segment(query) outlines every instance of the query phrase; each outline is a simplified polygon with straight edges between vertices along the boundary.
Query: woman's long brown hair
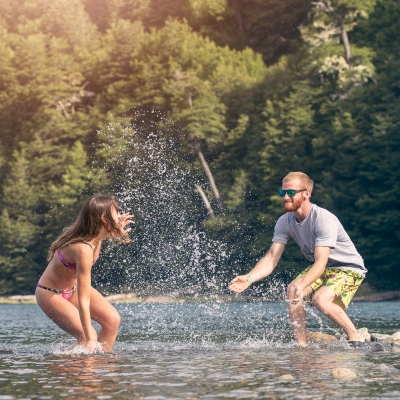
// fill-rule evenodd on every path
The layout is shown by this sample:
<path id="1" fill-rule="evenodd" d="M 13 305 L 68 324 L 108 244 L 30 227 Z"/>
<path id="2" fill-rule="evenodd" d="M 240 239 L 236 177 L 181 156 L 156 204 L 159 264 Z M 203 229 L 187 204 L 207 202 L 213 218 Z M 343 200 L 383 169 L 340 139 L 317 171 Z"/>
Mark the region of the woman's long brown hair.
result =
<path id="1" fill-rule="evenodd" d="M 49 261 L 52 259 L 56 250 L 81 241 L 89 241 L 99 235 L 101 227 L 103 227 L 110 233 L 112 238 L 120 242 L 127 243 L 131 241 L 128 236 L 123 233 L 120 228 L 114 220 L 112 216 L 112 208 L 119 212 L 119 206 L 115 197 L 111 195 L 96 194 L 87 199 L 84 203 L 79 213 L 75 222 L 70 226 L 65 228 L 60 236 L 54 241 L 50 247 L 47 259 Z M 105 222 L 103 222 L 102 217 L 104 218 Z"/>

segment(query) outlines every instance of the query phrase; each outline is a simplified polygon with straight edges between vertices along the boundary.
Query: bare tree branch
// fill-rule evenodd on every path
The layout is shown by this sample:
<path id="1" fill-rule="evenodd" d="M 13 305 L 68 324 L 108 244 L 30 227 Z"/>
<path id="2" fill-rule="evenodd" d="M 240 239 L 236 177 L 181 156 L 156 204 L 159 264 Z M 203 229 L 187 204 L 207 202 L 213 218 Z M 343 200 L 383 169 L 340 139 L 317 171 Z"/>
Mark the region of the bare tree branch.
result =
<path id="1" fill-rule="evenodd" d="M 219 213 L 222 214 L 224 213 L 224 207 L 221 196 L 220 195 L 217 187 L 214 180 L 213 175 L 205 159 L 203 154 L 200 149 L 200 146 L 195 138 L 193 138 L 193 147 L 197 154 L 199 158 L 207 176 L 211 187 L 218 204 Z"/>
<path id="2" fill-rule="evenodd" d="M 219 213 L 222 214 L 224 213 L 224 207 L 223 202 L 216 185 L 211 171 L 200 148 L 200 145 L 198 141 L 198 138 L 195 134 L 195 132 L 189 132 L 189 138 L 192 142 L 193 148 L 195 152 L 198 156 L 205 172 L 207 176 L 211 187 L 215 197 L 217 201 Z M 174 74 L 174 79 L 175 83 L 169 87 L 174 90 L 180 89 L 184 89 L 185 94 L 188 105 L 190 110 L 194 109 L 193 108 L 193 102 L 192 93 L 194 89 L 189 75 L 182 73 L 177 69 Z M 203 191 L 204 197 L 205 195 Z"/>
<path id="3" fill-rule="evenodd" d="M 211 219 L 215 219 L 215 215 L 213 210 L 204 192 L 200 186 L 196 184 L 196 191 L 200 194 L 207 209 Z"/>
<path id="4" fill-rule="evenodd" d="M 62 111 L 64 115 L 67 119 L 70 119 L 70 117 L 63 102 L 62 101 L 58 101 L 57 104 Z"/>
<path id="5" fill-rule="evenodd" d="M 89 91 L 85 89 L 89 83 L 88 81 L 80 88 L 79 92 L 73 93 L 70 97 L 63 100 L 61 100 L 57 101 L 57 108 L 61 110 L 66 118 L 69 119 L 71 118 L 66 108 L 70 108 L 71 114 L 75 114 L 75 104 L 77 103 L 81 103 L 83 98 L 86 97 L 91 97 L 95 95 L 95 93 L 91 91 Z"/>

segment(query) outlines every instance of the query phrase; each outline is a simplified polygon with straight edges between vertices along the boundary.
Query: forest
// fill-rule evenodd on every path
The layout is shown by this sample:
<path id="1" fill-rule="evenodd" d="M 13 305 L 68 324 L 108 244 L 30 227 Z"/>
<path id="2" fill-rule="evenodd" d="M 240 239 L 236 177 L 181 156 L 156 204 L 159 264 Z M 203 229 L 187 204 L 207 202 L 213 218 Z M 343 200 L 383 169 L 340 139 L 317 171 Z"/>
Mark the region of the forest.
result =
<path id="1" fill-rule="evenodd" d="M 246 273 L 270 247 L 275 221 L 284 212 L 277 192 L 285 175 L 291 171 L 304 171 L 315 181 L 312 201 L 337 215 L 367 264 L 367 285 L 375 291 L 399 290 L 400 197 L 395 194 L 400 182 L 396 176 L 400 162 L 400 1 L 389 0 L 0 0 L 0 295 L 33 293 L 38 279 L 45 268 L 48 247 L 66 225 L 73 221 L 84 199 L 94 193 L 107 192 L 119 196 L 122 208 L 135 213 L 134 242 L 124 247 L 110 245 L 95 268 L 94 284 L 105 292 L 140 291 L 186 294 L 223 290 L 236 273 Z M 305 266 L 298 249 L 291 243 L 279 265 L 274 284 L 277 288 Z M 272 281 L 255 285 L 254 294 L 267 291 Z"/>

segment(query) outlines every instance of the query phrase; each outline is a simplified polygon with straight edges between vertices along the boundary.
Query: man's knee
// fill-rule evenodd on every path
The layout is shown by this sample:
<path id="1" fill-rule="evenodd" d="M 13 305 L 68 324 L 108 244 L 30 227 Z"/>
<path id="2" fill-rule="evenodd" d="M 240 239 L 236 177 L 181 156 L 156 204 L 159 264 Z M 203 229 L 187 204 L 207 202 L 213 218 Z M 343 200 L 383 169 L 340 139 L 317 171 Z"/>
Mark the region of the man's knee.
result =
<path id="1" fill-rule="evenodd" d="M 302 280 L 300 279 L 296 279 L 289 284 L 287 292 L 287 296 L 288 300 L 294 300 L 299 298 L 299 285 L 300 285 Z"/>
<path id="2" fill-rule="evenodd" d="M 312 303 L 315 307 L 320 308 L 320 306 L 323 306 L 323 302 L 321 298 L 322 297 L 317 294 L 315 294 L 312 299 Z"/>
<path id="3" fill-rule="evenodd" d="M 323 312 L 324 310 L 328 309 L 330 304 L 331 304 L 333 299 L 323 295 L 317 292 L 313 297 L 312 302 L 313 305 Z"/>

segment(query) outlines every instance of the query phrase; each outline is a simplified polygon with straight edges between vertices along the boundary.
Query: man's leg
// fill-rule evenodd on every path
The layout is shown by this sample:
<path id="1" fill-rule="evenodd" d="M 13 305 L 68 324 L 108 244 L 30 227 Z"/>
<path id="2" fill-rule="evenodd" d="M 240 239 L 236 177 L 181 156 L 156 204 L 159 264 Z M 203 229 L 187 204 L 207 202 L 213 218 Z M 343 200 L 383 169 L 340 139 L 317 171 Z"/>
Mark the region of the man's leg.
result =
<path id="1" fill-rule="evenodd" d="M 293 331 L 294 331 L 298 344 L 302 346 L 307 346 L 306 331 L 306 313 L 302 301 L 295 303 L 290 302 L 298 297 L 295 289 L 301 282 L 302 278 L 294 280 L 288 287 L 288 307 L 289 315 Z M 304 297 L 312 293 L 313 291 L 309 285 L 303 292 Z"/>
<path id="2" fill-rule="evenodd" d="M 333 303 L 333 302 L 337 297 L 333 290 L 326 286 L 323 286 L 314 294 L 313 299 L 313 303 L 317 308 L 320 311 L 329 318 L 337 325 L 347 334 L 349 341 L 364 341 L 357 331 L 354 325 L 343 309 L 337 304 Z"/>

